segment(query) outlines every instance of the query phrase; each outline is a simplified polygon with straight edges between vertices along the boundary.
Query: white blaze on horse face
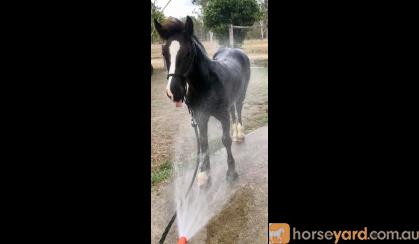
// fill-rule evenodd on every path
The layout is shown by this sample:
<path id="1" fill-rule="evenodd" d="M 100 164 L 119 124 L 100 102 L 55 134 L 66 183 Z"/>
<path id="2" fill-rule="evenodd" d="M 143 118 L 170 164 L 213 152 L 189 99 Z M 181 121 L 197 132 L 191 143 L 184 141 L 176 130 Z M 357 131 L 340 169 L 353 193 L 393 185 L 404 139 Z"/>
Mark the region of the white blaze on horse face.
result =
<path id="1" fill-rule="evenodd" d="M 169 74 L 175 74 L 176 64 L 176 59 L 178 52 L 180 48 L 180 43 L 177 41 L 175 40 L 171 42 L 169 49 L 170 57 L 170 61 Z M 166 91 L 173 101 L 173 95 L 170 89 L 171 81 L 173 77 L 171 76 L 170 76 L 167 84 Z"/>

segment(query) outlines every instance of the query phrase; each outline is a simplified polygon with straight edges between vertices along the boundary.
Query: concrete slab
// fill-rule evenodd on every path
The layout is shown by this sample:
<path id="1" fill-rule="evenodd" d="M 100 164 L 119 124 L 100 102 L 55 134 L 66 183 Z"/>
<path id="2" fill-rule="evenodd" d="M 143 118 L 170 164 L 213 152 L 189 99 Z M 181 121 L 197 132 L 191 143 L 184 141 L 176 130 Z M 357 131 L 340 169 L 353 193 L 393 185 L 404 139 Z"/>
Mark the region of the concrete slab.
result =
<path id="1" fill-rule="evenodd" d="M 232 149 L 236 162 L 236 167 L 240 177 L 235 186 L 236 190 L 221 212 L 212 218 L 207 225 L 198 232 L 189 242 L 194 244 L 203 243 L 268 243 L 268 125 L 258 129 L 247 135 L 245 142 L 239 144 L 233 143 Z M 157 243 L 160 238 L 163 231 L 175 211 L 173 184 L 168 184 L 160 189 L 158 192 L 153 192 L 151 196 L 151 235 L 152 243 Z M 225 162 L 226 168 L 226 153 L 224 148 L 211 155 L 211 160 L 215 162 Z M 164 243 L 177 243 L 177 228 L 175 222 Z"/>

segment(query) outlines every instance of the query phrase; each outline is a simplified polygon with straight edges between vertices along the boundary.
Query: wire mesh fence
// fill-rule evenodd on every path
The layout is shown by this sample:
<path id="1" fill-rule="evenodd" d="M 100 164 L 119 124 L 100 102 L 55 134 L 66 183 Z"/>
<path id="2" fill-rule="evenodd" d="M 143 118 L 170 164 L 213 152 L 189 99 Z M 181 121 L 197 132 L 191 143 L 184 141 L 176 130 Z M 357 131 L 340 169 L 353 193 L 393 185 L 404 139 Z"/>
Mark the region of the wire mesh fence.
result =
<path id="1" fill-rule="evenodd" d="M 240 47 L 244 40 L 259 39 L 268 39 L 268 28 L 263 23 L 259 22 L 251 26 L 245 26 L 229 25 L 229 30 L 223 38 L 218 38 L 213 32 L 206 28 L 204 24 L 198 22 L 194 24 L 194 33 L 200 41 L 212 43 L 216 42 L 219 46 Z M 151 44 L 161 44 L 164 42 L 157 35 L 152 33 Z"/>

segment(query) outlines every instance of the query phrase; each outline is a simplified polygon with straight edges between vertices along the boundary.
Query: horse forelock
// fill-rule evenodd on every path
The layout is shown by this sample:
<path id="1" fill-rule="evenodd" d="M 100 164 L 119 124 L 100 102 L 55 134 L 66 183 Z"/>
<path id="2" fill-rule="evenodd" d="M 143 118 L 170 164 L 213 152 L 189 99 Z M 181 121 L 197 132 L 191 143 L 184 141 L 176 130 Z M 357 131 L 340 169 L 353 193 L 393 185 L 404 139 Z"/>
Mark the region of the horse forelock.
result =
<path id="1" fill-rule="evenodd" d="M 165 39 L 167 39 L 171 36 L 177 34 L 183 33 L 184 29 L 184 23 L 177 19 L 172 17 L 169 17 L 169 18 L 162 22 L 161 25 L 162 26 L 161 28 L 163 36 L 161 36 Z"/>

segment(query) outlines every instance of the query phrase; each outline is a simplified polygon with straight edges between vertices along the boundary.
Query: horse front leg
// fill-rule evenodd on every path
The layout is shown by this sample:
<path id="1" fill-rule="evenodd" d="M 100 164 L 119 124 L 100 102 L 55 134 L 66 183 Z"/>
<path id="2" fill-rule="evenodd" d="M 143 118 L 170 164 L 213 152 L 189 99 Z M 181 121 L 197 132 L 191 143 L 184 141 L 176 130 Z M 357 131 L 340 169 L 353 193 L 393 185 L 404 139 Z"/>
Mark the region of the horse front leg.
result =
<path id="1" fill-rule="evenodd" d="M 238 175 L 235 168 L 235 161 L 231 151 L 232 139 L 230 135 L 230 116 L 228 111 L 227 111 L 223 113 L 221 113 L 218 117 L 218 118 L 221 122 L 223 131 L 222 142 L 226 149 L 227 153 L 227 157 L 228 169 L 226 175 L 226 177 L 227 181 L 231 182 L 235 181 L 238 177 Z"/>
<path id="2" fill-rule="evenodd" d="M 209 115 L 205 114 L 201 114 L 198 118 L 197 122 L 198 124 L 199 131 L 200 155 L 198 155 L 200 158 L 199 163 L 200 161 L 200 165 L 199 172 L 197 175 L 197 182 L 200 187 L 209 185 L 211 181 L 210 174 L 209 176 L 210 166 L 209 150 L 208 143 L 208 127 Z"/>

